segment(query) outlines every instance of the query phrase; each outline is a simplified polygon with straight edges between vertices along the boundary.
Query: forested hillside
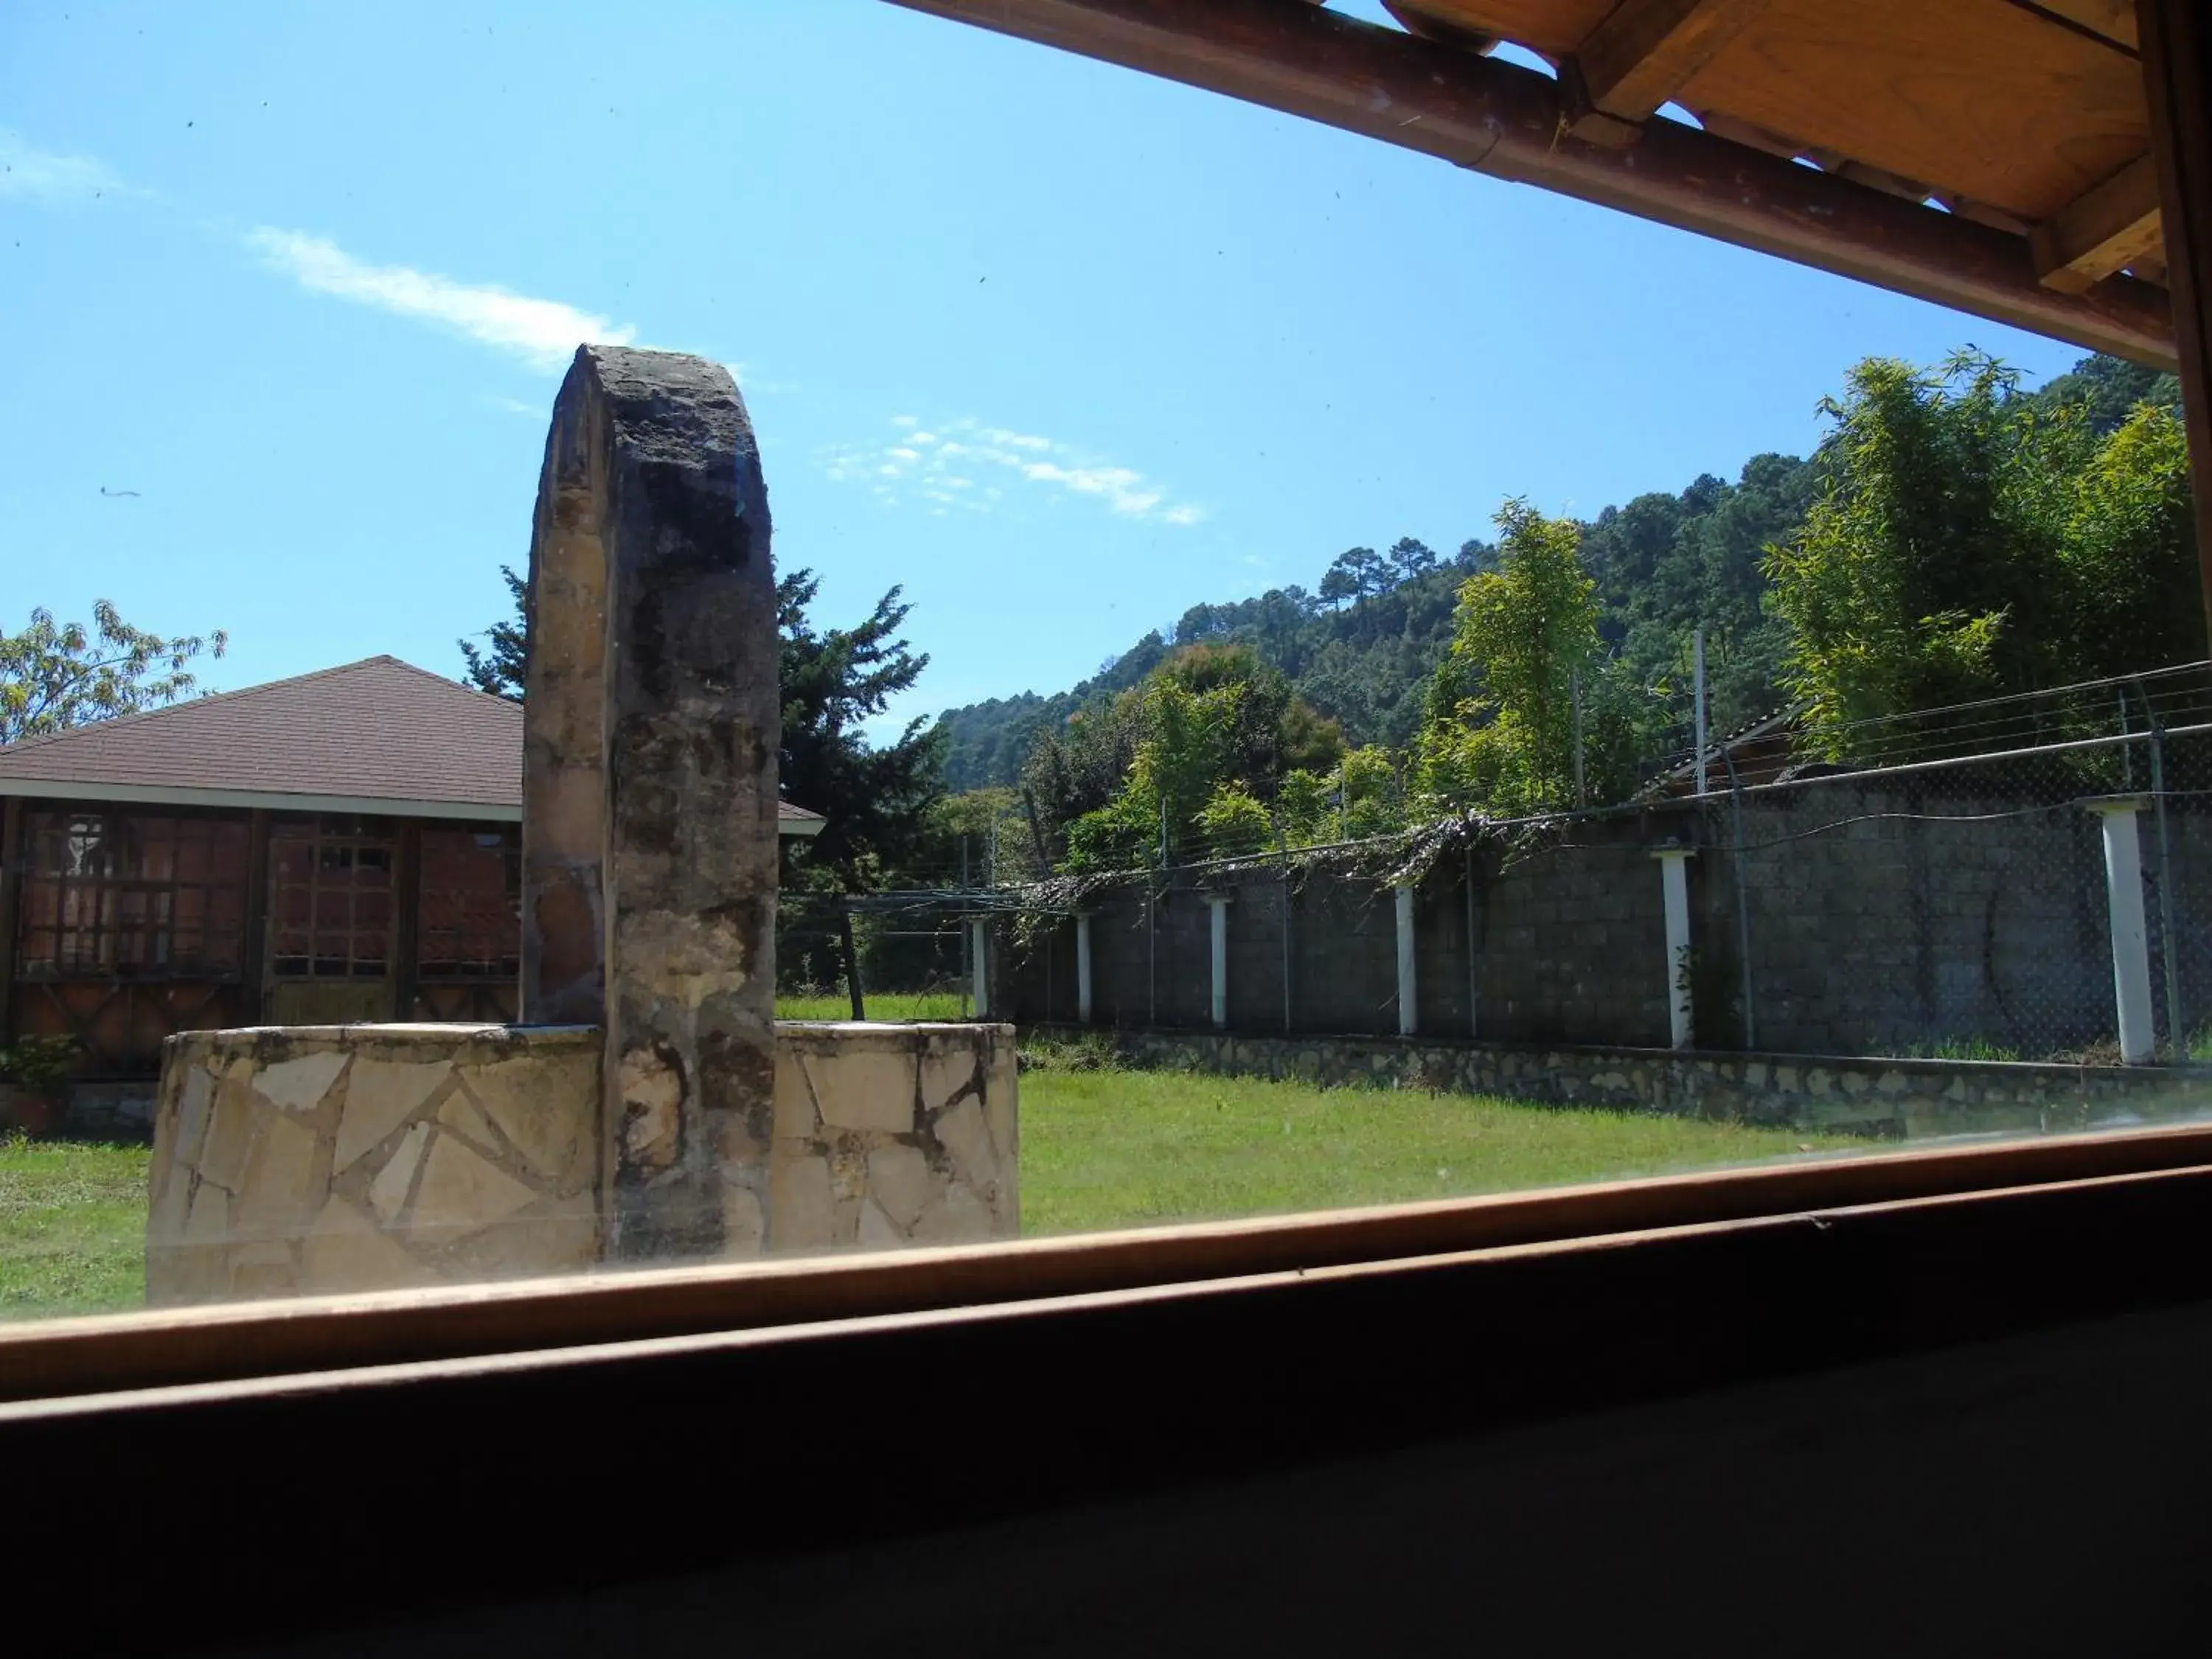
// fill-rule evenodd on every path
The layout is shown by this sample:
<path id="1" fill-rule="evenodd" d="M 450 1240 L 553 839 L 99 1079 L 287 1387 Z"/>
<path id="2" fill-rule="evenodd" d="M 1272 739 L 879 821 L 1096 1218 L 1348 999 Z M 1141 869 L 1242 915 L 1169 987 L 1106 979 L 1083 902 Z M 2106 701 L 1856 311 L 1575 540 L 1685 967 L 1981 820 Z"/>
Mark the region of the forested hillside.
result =
<path id="1" fill-rule="evenodd" d="M 1049 696 L 1030 692 L 949 710 L 939 718 L 947 787 L 954 792 L 1016 783 L 1039 732 L 1061 731 L 1079 710 L 1101 708 L 1146 678 L 1176 648 L 1194 644 L 1248 645 L 1263 665 L 1284 674 L 1295 696 L 1339 724 L 1352 746 L 1407 747 L 1422 727 L 1430 683 L 1451 644 L 1457 592 L 1468 577 L 1496 564 L 1494 544 L 1473 538 L 1449 557 L 1403 538 L 1384 553 L 1358 547 L 1336 556 L 1312 590 L 1293 585 L 1241 601 L 1192 607 L 1168 639 L 1154 630 L 1094 677 Z M 1771 606 L 1766 551 L 1799 530 L 1821 489 L 1820 462 L 1765 453 L 1750 459 L 1733 482 L 1702 475 L 1678 494 L 1656 491 L 1607 508 L 1581 526 L 1581 559 L 1597 584 L 1603 641 L 1650 698 L 1686 716 L 1692 631 L 1705 628 L 1712 721 L 1723 731 L 1778 707 L 1789 629 Z M 2086 360 L 2030 397 L 2043 407 L 2080 404 L 2097 435 L 2114 431 L 2139 401 L 2178 407 L 2174 377 L 2101 356 Z"/>

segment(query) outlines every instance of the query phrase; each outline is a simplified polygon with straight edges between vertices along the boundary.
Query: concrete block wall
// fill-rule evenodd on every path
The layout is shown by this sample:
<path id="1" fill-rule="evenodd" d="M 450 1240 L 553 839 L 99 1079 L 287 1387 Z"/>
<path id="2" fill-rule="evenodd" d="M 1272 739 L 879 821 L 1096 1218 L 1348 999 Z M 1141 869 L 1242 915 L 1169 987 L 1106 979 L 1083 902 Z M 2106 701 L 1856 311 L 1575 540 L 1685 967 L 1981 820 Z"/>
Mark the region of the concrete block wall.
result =
<path id="1" fill-rule="evenodd" d="M 1551 825 L 1495 872 L 1475 869 L 1478 1005 L 1469 1027 L 1466 865 L 1448 853 L 1416 890 L 1418 1016 L 1421 1033 L 1516 1042 L 1665 1046 L 1670 988 L 1656 845 L 1675 837 L 1696 845 L 1688 864 L 1697 1048 L 1813 1054 L 1899 1053 L 1976 1042 L 2029 1059 L 2094 1050 L 2116 1034 L 2100 831 L 2077 797 L 2090 783 L 2057 774 L 2018 784 L 1972 769 L 1840 776 L 1745 792 L 1740 889 L 1735 807 L 1728 796 Z M 1157 967 L 1149 960 L 1142 884 L 1093 894 L 1094 1024 L 1115 1029 L 1206 1030 L 1210 1024 L 1207 915 L 1198 883 L 1229 891 L 1229 1029 L 1254 1033 L 1283 1031 L 1281 871 L 1259 864 L 1243 871 L 1170 873 L 1159 909 Z M 1395 1035 L 1399 1028 L 1393 899 L 1375 878 L 1316 867 L 1291 877 L 1291 1029 L 1297 1032 Z M 2169 800 L 2178 981 L 2185 1036 L 2212 1018 L 2212 810 L 2184 793 Z M 1047 1002 L 1037 962 L 1006 953 L 1001 1012 L 1019 1021 L 1072 1017 L 1072 988 Z M 2160 1028 L 2166 1023 L 2154 815 L 2141 813 Z M 1072 921 L 1042 929 L 1056 948 L 1054 977 L 1074 978 Z"/>
<path id="2" fill-rule="evenodd" d="M 1417 1089 L 1796 1128 L 1803 1132 L 1912 1140 L 1967 1134 L 2037 1134 L 2201 1120 L 2212 1111 L 2212 1078 L 2201 1068 L 2036 1065 L 1846 1056 L 1685 1054 L 1665 1049 L 1494 1043 L 1358 1036 L 1322 1037 L 1128 1030 L 1112 1039 L 1130 1060 L 1144 1067 L 1300 1080 L 1325 1085 Z"/>

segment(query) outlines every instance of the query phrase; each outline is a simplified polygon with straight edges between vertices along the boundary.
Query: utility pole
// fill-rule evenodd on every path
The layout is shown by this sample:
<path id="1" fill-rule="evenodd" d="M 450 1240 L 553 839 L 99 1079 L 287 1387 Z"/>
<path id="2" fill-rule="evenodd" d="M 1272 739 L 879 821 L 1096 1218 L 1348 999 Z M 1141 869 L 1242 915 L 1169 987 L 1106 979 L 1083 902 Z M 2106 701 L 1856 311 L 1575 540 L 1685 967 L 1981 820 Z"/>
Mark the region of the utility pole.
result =
<path id="1" fill-rule="evenodd" d="M 1707 701 L 1705 628 L 1698 626 L 1693 634 L 1696 769 L 1696 793 L 1701 797 L 1707 793 Z"/>
<path id="2" fill-rule="evenodd" d="M 1571 681 L 1573 722 L 1573 771 L 1577 807 L 1587 807 L 1588 802 L 1585 780 L 1583 710 L 1581 684 L 1581 672 L 1578 668 L 1572 672 Z"/>

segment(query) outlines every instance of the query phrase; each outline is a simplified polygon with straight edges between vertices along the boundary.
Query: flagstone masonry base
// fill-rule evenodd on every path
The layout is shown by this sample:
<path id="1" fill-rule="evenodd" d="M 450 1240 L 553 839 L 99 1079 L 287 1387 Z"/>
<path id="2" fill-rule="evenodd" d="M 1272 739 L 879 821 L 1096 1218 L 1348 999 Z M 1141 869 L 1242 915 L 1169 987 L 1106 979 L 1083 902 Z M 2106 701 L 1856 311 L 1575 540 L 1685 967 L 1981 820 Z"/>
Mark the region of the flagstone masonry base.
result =
<path id="1" fill-rule="evenodd" d="M 608 1173 L 615 1158 L 600 1102 L 603 1034 L 589 1026 L 386 1025 L 252 1029 L 187 1033 L 168 1040 L 156 1107 L 147 1254 L 149 1303 L 372 1290 L 587 1270 L 621 1254 Z M 765 1173 L 724 1182 L 721 1253 L 726 1257 L 1012 1237 L 1018 1230 L 1016 1072 L 1011 1027 L 811 1024 L 777 1027 L 773 1133 Z"/>

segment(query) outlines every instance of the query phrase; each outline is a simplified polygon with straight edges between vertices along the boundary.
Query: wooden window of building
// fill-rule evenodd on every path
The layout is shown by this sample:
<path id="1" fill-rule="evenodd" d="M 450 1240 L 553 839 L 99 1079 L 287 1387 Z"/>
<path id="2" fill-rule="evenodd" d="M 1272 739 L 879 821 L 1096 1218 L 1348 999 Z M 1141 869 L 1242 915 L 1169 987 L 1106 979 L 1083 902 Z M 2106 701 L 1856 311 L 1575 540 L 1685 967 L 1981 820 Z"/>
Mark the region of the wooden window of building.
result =
<path id="1" fill-rule="evenodd" d="M 395 841 L 388 830 L 368 827 L 361 818 L 330 814 L 314 821 L 279 823 L 271 828 L 271 903 L 274 923 L 273 973 L 282 978 L 383 978 L 389 969 L 394 907 Z"/>
<path id="2" fill-rule="evenodd" d="M 245 821 L 222 817 L 64 811 L 28 814 L 25 867 L 20 904 L 18 972 L 28 976 L 58 978 L 91 975 L 163 975 L 235 973 L 244 957 L 248 829 Z"/>
<path id="3" fill-rule="evenodd" d="M 514 830 L 423 829 L 420 836 L 421 864 L 417 937 L 420 977 L 426 980 L 498 978 L 513 980 L 520 971 L 520 851 L 519 834 Z"/>

